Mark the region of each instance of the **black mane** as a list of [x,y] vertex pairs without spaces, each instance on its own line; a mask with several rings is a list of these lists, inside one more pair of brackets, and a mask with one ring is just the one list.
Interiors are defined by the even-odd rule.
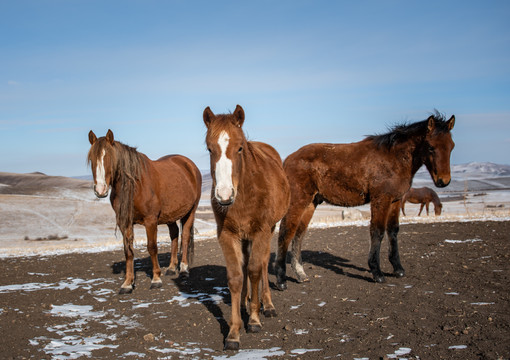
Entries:
[[[372,135],[366,137],[366,140],[371,140],[378,148],[383,147],[390,149],[397,144],[402,143],[413,137],[420,136],[425,136],[427,133],[428,124],[430,117],[428,119],[413,123],[408,123],[398,124],[390,128],[388,133]],[[435,123],[435,132],[447,132],[449,131],[446,119],[444,115],[435,110],[435,111],[431,116]]]

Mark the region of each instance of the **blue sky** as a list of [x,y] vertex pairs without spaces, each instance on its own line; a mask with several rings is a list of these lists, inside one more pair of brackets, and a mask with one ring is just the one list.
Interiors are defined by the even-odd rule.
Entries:
[[88,133],[91,129],[100,137],[112,128],[117,140],[136,147],[153,159],[167,154],[178,153],[188,156],[202,169],[208,169],[209,159],[204,143],[205,128],[201,114],[207,105],[216,113],[232,112],[239,103],[246,112],[245,130],[250,139],[267,142],[275,147],[283,157],[311,142],[355,142],[370,134],[381,133],[395,123],[425,119],[435,109],[457,119],[453,134],[456,145],[451,157],[454,164],[487,161],[510,165],[510,2],[502,1],[188,1],[0,0],[0,171],[22,173],[40,171],[50,175],[75,176],[89,174],[85,159],[89,148]]

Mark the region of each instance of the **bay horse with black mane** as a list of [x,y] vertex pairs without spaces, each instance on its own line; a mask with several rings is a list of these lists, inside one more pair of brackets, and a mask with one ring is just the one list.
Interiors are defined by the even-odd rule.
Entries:
[[299,282],[309,281],[302,265],[301,253],[302,239],[317,205],[324,202],[340,206],[356,206],[371,203],[370,237],[371,241],[368,262],[369,268],[376,282],[384,282],[385,279],[380,267],[380,251],[381,243],[386,231],[389,241],[389,260],[393,267],[395,276],[402,277],[405,273],[400,261],[397,238],[399,227],[400,200],[410,187],[415,173],[424,163],[437,187],[446,187],[451,180],[450,169],[450,155],[454,145],[450,132],[454,126],[455,120],[453,115],[448,121],[437,112],[426,120],[411,124],[397,125],[387,134],[370,136],[359,142],[348,144],[310,144],[305,146],[288,156],[284,163],[284,168],[289,180],[291,191],[291,202],[287,213],[281,222],[278,243],[278,252],[275,264],[277,279],[277,287],[281,290],[286,289],[286,261],[288,246],[292,240],[291,264]]
[[98,139],[93,131],[89,131],[90,150],[88,154],[88,161],[91,166],[94,180],[94,194],[100,198],[106,197],[111,187],[110,201],[116,215],[116,223],[123,236],[124,250],[126,262],[125,280],[120,289],[120,294],[132,293],[135,281],[133,241],[134,237],[133,224],[140,224],[145,226],[147,237],[147,248],[150,255],[153,269],[151,288],[158,288],[162,286],[161,271],[158,260],[157,237],[157,225],[166,224],[169,229],[171,241],[171,259],[167,274],[172,274],[177,271],[178,259],[178,246],[179,228],[176,222],[180,220],[182,226],[180,275],[187,276],[193,252],[193,228],[195,213],[200,200],[202,179],[200,171],[190,159],[180,155],[169,155],[153,161],[135,149],[114,140],[113,132],[109,129],[106,136]]
[[[260,310],[262,301],[265,317],[277,316],[271,297],[268,278],[268,266],[270,255],[270,243],[276,224],[286,214],[290,197],[288,181],[283,168],[281,158],[274,148],[262,142],[247,141],[242,128],[245,118],[245,112],[238,104],[233,114],[214,114],[208,106],[204,111],[203,120],[207,128],[206,142],[210,157],[212,182],[211,201],[217,225],[217,235],[226,263],[228,285],[231,295],[231,312],[230,329],[225,341],[225,349],[238,350],[240,341],[240,329],[242,325],[241,306],[246,306],[250,313],[246,332],[257,332],[261,331]],[[251,294],[248,307],[248,286],[251,285]],[[261,300],[259,300],[259,283],[261,283]]]
[[404,216],[406,216],[405,211],[405,202],[409,202],[415,204],[420,204],[420,209],[418,215],[419,217],[425,206],[427,215],[429,215],[429,204],[432,202],[434,206],[435,215],[437,216],[441,215],[442,209],[442,204],[436,192],[430,188],[426,187],[422,187],[420,188],[412,188],[407,192],[403,196],[401,204],[401,209]]

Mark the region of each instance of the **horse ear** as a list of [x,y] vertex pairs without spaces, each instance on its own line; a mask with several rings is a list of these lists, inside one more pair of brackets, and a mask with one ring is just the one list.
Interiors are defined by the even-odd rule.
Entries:
[[203,114],[203,121],[208,129],[211,122],[215,117],[214,113],[211,110],[209,106],[207,106],[204,111]]
[[233,115],[234,115],[235,123],[236,126],[241,127],[242,127],[243,124],[245,119],[245,114],[243,108],[239,105],[237,105]]
[[106,135],[106,138],[108,142],[112,145],[113,145],[114,141],[114,137],[113,132],[109,129]]
[[435,127],[435,119],[433,115],[432,115],[427,119],[428,123],[428,132],[430,133],[434,131]]
[[450,119],[449,119],[447,123],[448,127],[448,129],[450,132],[453,128],[455,123],[455,117],[453,114]]
[[91,129],[88,135],[90,144],[92,145],[96,142],[97,138],[93,131]]

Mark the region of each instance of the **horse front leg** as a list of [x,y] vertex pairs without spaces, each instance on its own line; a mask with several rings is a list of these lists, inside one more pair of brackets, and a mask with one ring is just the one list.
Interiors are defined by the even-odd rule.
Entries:
[[178,247],[179,229],[178,225],[174,222],[167,225],[169,229],[169,231],[171,242],[171,257],[169,266],[166,271],[166,275],[174,275],[177,273],[178,257]]
[[420,216],[425,204],[423,203],[421,203],[420,208],[418,215],[419,216]]
[[132,292],[134,288],[134,282],[135,278],[134,273],[134,261],[133,238],[134,238],[133,231],[133,227],[131,224],[127,229],[121,230],[123,237],[124,250],[125,258],[125,278],[124,282],[121,287],[119,294],[128,294]]
[[231,297],[231,318],[229,322],[230,329],[225,341],[224,350],[238,350],[240,342],[240,330],[242,325],[241,310],[241,295],[243,284],[243,255],[240,238],[236,235],[225,230],[220,232],[219,241],[225,260],[227,272],[227,280]]
[[159,264],[158,258],[157,235],[157,223],[156,219],[145,219],[145,224],[147,239],[147,249],[151,257],[152,269],[153,274],[150,289],[158,288],[162,288],[161,274],[161,270]]
[[394,271],[394,275],[399,278],[405,276],[405,271],[400,261],[398,246],[398,241],[397,237],[399,230],[399,206],[395,206],[395,204],[392,204],[388,217],[388,220],[386,228],[389,241],[389,260],[393,267]]
[[274,228],[267,232],[267,234],[260,238],[259,244],[255,248],[255,252],[252,251],[252,256],[259,256],[256,254],[260,253],[261,265],[261,292],[262,302],[264,310],[263,312],[265,317],[276,317],[277,313],[274,305],[273,304],[269,285],[268,274],[268,268],[270,256],[270,244],[274,229]]

